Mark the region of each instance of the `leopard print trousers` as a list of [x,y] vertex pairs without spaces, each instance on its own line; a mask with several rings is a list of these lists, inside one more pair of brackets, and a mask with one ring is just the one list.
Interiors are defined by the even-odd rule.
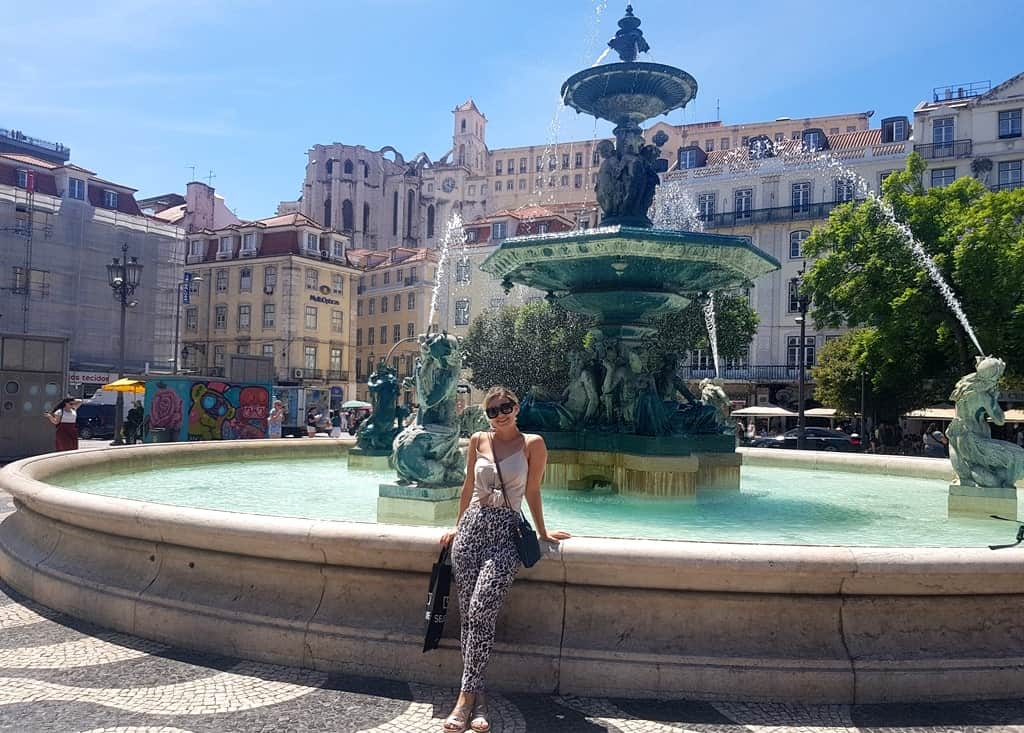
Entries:
[[462,517],[453,545],[452,554],[453,571],[458,590],[458,598],[461,621],[461,644],[464,667],[460,690],[476,693],[484,692],[484,676],[493,644],[497,617],[520,565],[518,554],[512,539],[512,531],[519,514],[506,508],[471,506]]

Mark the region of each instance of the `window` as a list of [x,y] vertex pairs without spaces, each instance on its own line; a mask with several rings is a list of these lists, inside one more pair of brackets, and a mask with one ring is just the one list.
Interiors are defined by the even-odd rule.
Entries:
[[379,327],[379,335],[381,344],[387,344],[387,325],[383,325]]
[[277,275],[276,270],[276,266],[270,265],[264,267],[264,286],[265,292],[270,293],[276,285]]
[[578,189],[582,188],[583,182],[583,178],[582,174],[576,174],[574,177],[574,188]]
[[226,329],[227,305],[217,305],[215,308],[215,329],[222,330]]
[[387,313],[388,311],[389,300],[388,296],[383,296],[380,300],[380,313]]
[[721,150],[726,150],[730,148],[730,138],[726,137],[722,137],[720,141],[720,146]]
[[307,268],[305,272],[305,285],[307,290],[319,290],[319,273],[317,269]]
[[247,233],[243,235],[242,246],[242,252],[256,252],[256,233]]
[[788,312],[793,313],[799,313],[800,309],[799,286],[800,282],[799,278],[793,278],[789,280],[788,287]]
[[583,152],[576,152],[574,156],[574,167],[579,168],[583,167]]
[[16,266],[12,268],[13,282],[12,291],[23,294],[27,292],[40,298],[48,298],[50,289],[49,276],[50,272],[46,270],[32,269],[28,270],[29,276],[26,283],[25,268]]
[[188,308],[186,311],[186,330],[193,331],[198,330],[198,308]]
[[383,273],[383,285],[387,285],[390,284],[391,275],[391,271],[387,271]]
[[68,197],[79,200],[85,200],[85,183],[83,179],[73,178],[74,177],[68,179]]
[[906,141],[907,137],[908,120],[902,118],[882,120],[882,143]]
[[570,166],[570,154],[565,152],[562,156],[562,168],[567,170]]
[[815,151],[822,150],[825,146],[824,134],[818,130],[807,130],[802,134],[803,146],[804,151]]
[[414,323],[410,322],[408,324],[407,322],[406,337],[414,337],[415,333]]
[[468,257],[461,257],[457,263],[456,268],[456,278],[458,282],[466,283],[470,281],[470,262]]
[[519,173],[527,173],[527,158],[523,157],[519,159]]
[[550,226],[548,222],[542,222],[537,224],[537,234],[547,234],[549,230],[549,226]]
[[527,187],[527,181],[525,178],[522,178],[518,179],[518,189],[521,191],[525,191]]
[[699,167],[698,149],[691,147],[682,149],[678,152],[678,167],[680,170],[691,169]]
[[774,141],[778,143],[780,143],[784,141],[785,137],[785,133],[781,132],[777,132],[774,136]]
[[353,163],[350,159],[346,159],[343,164],[343,174],[352,175],[354,171],[354,167]]
[[[800,341],[799,336],[791,336],[787,338],[787,364],[794,367],[799,364]],[[804,367],[812,366],[816,363],[815,358],[815,337],[813,336],[805,336],[804,345]]]
[[699,218],[703,221],[709,221],[715,216],[716,202],[716,193],[703,193],[698,195],[698,212]]
[[401,339],[401,329],[400,324],[394,324],[392,331],[392,339],[395,343]]
[[513,191],[515,183],[513,179],[510,179],[506,181],[506,190],[509,191]]
[[377,275],[375,274],[371,274],[370,279],[370,287],[374,289],[377,285]]
[[317,362],[317,345],[304,345],[303,350],[303,368],[307,370],[315,370]]
[[467,243],[476,243],[478,240],[479,234],[478,230],[474,229],[468,229],[466,232],[466,239]]
[[402,302],[400,294],[395,294],[393,300],[393,304],[392,311],[397,312],[401,310],[401,302]]
[[560,185],[563,187],[568,187],[569,181],[569,176],[567,175],[562,175],[560,181]]
[[376,311],[376,298],[370,298],[367,302],[368,309],[367,312],[368,315],[375,315]]
[[332,240],[332,257],[340,259],[344,259],[344,242],[341,240]]
[[940,187],[950,185],[955,179],[955,167],[935,169],[931,170],[931,187]]
[[794,214],[803,213],[809,213],[810,207],[811,184],[808,182],[792,183],[791,190],[791,201],[792,211]]
[[220,237],[218,251],[218,255],[231,255],[233,252],[233,237],[231,236]]
[[262,313],[262,328],[267,329],[274,328],[275,324],[275,304],[267,303],[263,304]]
[[853,180],[849,178],[839,178],[834,181],[834,201],[838,203],[854,201],[855,188]]
[[736,190],[734,194],[734,210],[736,219],[748,219],[751,217],[752,205],[752,196],[753,190],[749,188]]
[[238,330],[243,330],[247,331],[250,329],[251,319],[251,305],[245,304],[241,304],[238,306],[237,317]]
[[806,230],[799,230],[791,232],[790,236],[789,257],[792,259],[798,259],[802,257],[802,243],[810,236],[810,232]]
[[954,119],[951,117],[946,117],[933,120],[932,127],[933,153],[933,157],[948,157],[953,155],[954,151],[953,143],[954,141]]
[[118,193],[110,190],[103,190],[103,206],[112,209],[116,209],[118,205]]
[[[427,238],[433,238],[435,233],[435,220],[436,216],[435,212],[435,208],[433,204],[428,205],[426,214],[427,216],[427,229],[426,234]],[[470,194],[473,195],[473,186],[471,186]]]
[[225,347],[222,345],[216,345],[214,348],[214,366],[219,367],[223,367],[224,363],[225,351]]
[[372,326],[367,329],[367,345],[375,345],[376,341],[376,331]]
[[893,173],[897,172],[896,169],[889,169],[891,170],[886,170],[879,173],[879,192],[882,188],[882,185],[888,176]]
[[16,185],[21,188],[28,188],[29,172],[25,169],[18,169],[16,173]]
[[704,148],[706,152],[711,152],[715,150],[715,139],[707,139],[705,142],[705,146]]
[[515,161],[514,159],[508,159],[507,164],[507,172],[510,176],[514,173]]
[[492,241],[504,240],[507,236],[507,222],[494,222],[492,229]]
[[334,273],[332,276],[332,292],[336,294],[342,294],[344,291],[344,277],[342,274]]
[[216,271],[216,292],[227,292],[228,288],[228,271],[221,269]]
[[363,306],[363,301],[358,299],[357,304],[357,316],[362,316],[364,311]]
[[596,166],[600,164],[600,156],[599,152],[595,149],[592,153],[591,160],[591,165]]
[[407,297],[407,310],[413,310],[416,305],[416,295],[414,292],[410,292]]
[[455,306],[455,325],[468,325],[469,321],[469,299],[461,299],[456,301]]
[[317,308],[314,306],[306,306],[304,313],[304,324],[306,329],[317,329]]
[[239,292],[252,292],[252,269],[247,267],[240,269],[239,284]]
[[306,250],[315,252],[319,252],[319,238],[317,234],[313,233],[306,233],[306,241],[305,239]]
[[549,156],[548,163],[548,170],[555,170],[557,167],[557,156],[553,154]]
[[1000,111],[998,115],[998,135],[1000,139],[1007,138],[1021,137],[1022,133],[1022,109]]
[[1002,161],[998,163],[998,184],[1000,189],[1012,189],[1019,188],[1022,182],[1022,160],[1014,161]]
[[503,164],[501,160],[497,160],[495,163],[495,175],[503,175]]
[[331,347],[329,355],[329,369],[334,372],[340,372],[342,369],[342,349],[338,347]]
[[206,249],[204,240],[190,240],[188,257],[191,259],[203,257]]
[[694,350],[690,350],[688,354],[688,363],[691,369],[700,370],[707,370],[714,369],[713,356],[711,350],[699,349]]
[[332,309],[331,314],[331,331],[335,333],[343,333],[343,310]]
[[274,344],[263,344],[261,349],[263,357],[273,359],[274,357]]

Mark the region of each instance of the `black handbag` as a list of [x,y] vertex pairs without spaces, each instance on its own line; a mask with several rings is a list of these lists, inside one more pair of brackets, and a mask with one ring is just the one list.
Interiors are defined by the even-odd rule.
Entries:
[[423,653],[438,648],[443,631],[447,616],[452,576],[452,569],[449,547],[444,547],[441,551],[437,561],[433,566],[427,596],[425,617],[427,622]]
[[[534,529],[521,510],[512,531],[512,538],[521,562],[524,567],[529,568],[536,564],[541,558],[541,551],[538,538]],[[494,456],[494,463],[498,473],[503,498],[507,507],[511,509],[505,490],[503,478],[498,460]],[[492,457],[494,452],[494,444],[492,439],[491,444]]]

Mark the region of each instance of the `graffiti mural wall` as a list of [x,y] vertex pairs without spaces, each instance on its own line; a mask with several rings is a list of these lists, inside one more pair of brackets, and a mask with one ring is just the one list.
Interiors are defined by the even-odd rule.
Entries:
[[270,403],[271,388],[269,384],[231,384],[217,379],[199,379],[176,377],[166,377],[148,380],[144,406],[148,417],[150,442],[266,438]]

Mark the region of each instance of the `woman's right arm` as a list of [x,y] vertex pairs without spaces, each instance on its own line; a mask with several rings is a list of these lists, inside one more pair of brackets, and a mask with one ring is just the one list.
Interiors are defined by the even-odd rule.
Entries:
[[43,415],[54,425],[59,425],[60,419],[57,415],[52,412],[47,412]]
[[474,484],[474,471],[477,453],[477,449],[480,433],[474,433],[470,438],[467,450],[467,462],[466,475],[460,496],[459,509],[454,529],[442,535],[441,542],[442,546],[449,546],[456,535],[461,518],[471,503]]

